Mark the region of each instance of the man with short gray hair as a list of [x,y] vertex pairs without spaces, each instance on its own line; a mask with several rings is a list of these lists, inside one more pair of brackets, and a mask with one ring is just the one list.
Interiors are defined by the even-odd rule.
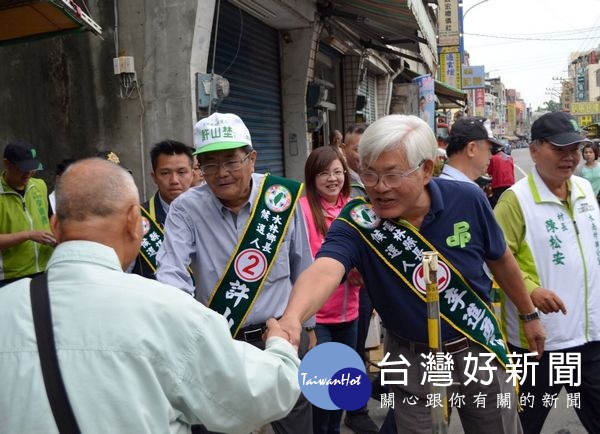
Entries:
[[[52,229],[59,243],[48,264],[47,279],[56,354],[67,395],[80,431],[86,433],[104,432],[119,433],[149,432],[176,433],[189,432],[191,424],[202,424],[218,432],[245,433],[269,421],[281,418],[289,412],[299,395],[298,374],[299,359],[275,319],[268,320],[265,351],[232,339],[226,323],[221,316],[201,305],[176,288],[123,271],[138,254],[142,233],[138,191],[130,174],[118,165],[95,158],[73,163],[61,177],[57,189],[57,210],[52,219]],[[50,392],[46,393],[34,327],[29,287],[31,280],[26,278],[4,287],[0,293],[0,416],[3,432],[58,432],[49,402]]]
[[[513,384],[507,383],[506,365],[509,361],[498,323],[489,307],[491,284],[482,271],[483,262],[487,264],[521,313],[526,314],[534,310],[513,255],[508,248],[485,197],[473,184],[433,178],[433,170],[437,154],[437,140],[427,124],[416,116],[391,115],[378,119],[365,130],[360,143],[360,175],[368,194],[369,202],[361,198],[349,202],[332,225],[313,265],[302,274],[294,286],[289,304],[280,322],[295,343],[298,339],[301,322],[319,309],[350,270],[356,267],[362,275],[374,305],[387,329],[385,349],[390,355],[387,365],[407,365],[405,376],[393,377],[390,392],[394,394],[397,431],[424,434],[432,433],[431,409],[426,396],[431,389],[423,377],[423,366],[428,363],[428,320],[422,259],[423,251],[436,250],[446,278],[440,279],[441,349],[453,362],[447,390],[449,396],[454,392],[466,396],[487,395],[486,408],[479,408],[470,396],[458,410],[466,433],[482,433],[481,421],[486,420],[485,433],[516,434],[520,432]],[[538,320],[523,325],[530,350],[543,352],[544,332]],[[474,356],[478,360],[480,355],[490,361],[491,372],[475,371],[476,381],[469,380],[466,367]],[[511,396],[512,407],[506,408],[497,405],[497,396]]]

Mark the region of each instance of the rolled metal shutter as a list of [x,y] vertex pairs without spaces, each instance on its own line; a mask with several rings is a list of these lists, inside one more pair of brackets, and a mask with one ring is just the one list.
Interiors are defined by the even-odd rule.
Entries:
[[[250,131],[253,144],[258,154],[256,166],[256,172],[267,172],[280,176],[284,175],[282,117],[279,43],[278,32],[227,1],[222,1],[220,11],[215,63],[215,72],[227,78],[230,84],[230,94],[217,106],[217,111],[234,113],[240,116]],[[208,64],[210,69],[212,65],[212,50]],[[214,43],[214,38],[211,42],[211,48]]]
[[377,120],[377,85],[376,76],[368,73],[364,80],[360,83],[359,90],[359,94],[365,95],[367,98],[367,102],[365,107],[363,111],[365,119],[365,123],[370,124]]

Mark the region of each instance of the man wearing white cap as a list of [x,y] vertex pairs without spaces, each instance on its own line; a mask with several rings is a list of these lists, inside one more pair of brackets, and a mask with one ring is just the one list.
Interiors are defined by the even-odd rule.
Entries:
[[[241,119],[233,114],[214,113],[198,122],[194,128],[194,144],[201,171],[207,184],[187,191],[172,202],[165,225],[165,238],[157,256],[157,280],[170,284],[194,295],[196,299],[224,316],[234,337],[259,347],[263,347],[262,337],[267,319],[281,316],[287,304],[293,283],[302,271],[310,265],[312,258],[302,213],[295,210],[303,186],[299,182],[273,176],[254,173],[257,152],[253,149],[249,131]],[[286,418],[273,423],[276,432],[305,434],[312,431],[311,406],[302,395],[296,406]],[[314,328],[314,317],[305,324],[306,329]],[[189,276],[188,265],[192,269],[195,281]]]

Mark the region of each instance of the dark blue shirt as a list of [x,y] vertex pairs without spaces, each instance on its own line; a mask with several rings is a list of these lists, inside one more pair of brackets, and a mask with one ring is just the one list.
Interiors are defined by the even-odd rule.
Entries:
[[[506,247],[502,231],[496,222],[491,208],[487,200],[475,184],[435,178],[426,186],[431,198],[431,206],[423,221],[419,231],[463,276],[484,301],[490,302],[491,282],[483,270],[484,259],[497,260],[505,253]],[[347,223],[339,219],[334,221],[317,256],[333,258],[343,264],[347,272],[354,266],[360,271],[375,308],[379,313],[386,328],[401,337],[423,343],[427,342],[427,305],[405,284],[401,281],[362,238],[357,231]],[[459,337],[460,333],[443,321],[442,326],[442,340],[446,340]],[[462,244],[455,242],[458,228],[465,228],[467,223],[470,239]]]

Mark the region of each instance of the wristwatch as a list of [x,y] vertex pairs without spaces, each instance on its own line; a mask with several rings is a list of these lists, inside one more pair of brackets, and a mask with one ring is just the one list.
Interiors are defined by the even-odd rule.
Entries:
[[535,308],[532,312],[525,314],[519,314],[520,321],[527,322],[534,320],[540,319],[540,314],[537,308]]
[[306,332],[310,332],[315,330],[316,327],[314,326],[305,326],[304,329]]

